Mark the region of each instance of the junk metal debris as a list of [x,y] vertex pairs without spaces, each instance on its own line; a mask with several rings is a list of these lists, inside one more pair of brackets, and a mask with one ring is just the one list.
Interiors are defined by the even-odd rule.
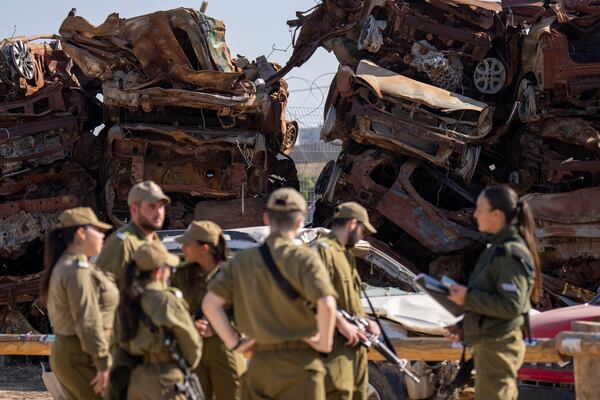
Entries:
[[279,186],[299,186],[295,165],[288,155],[299,133],[298,124],[285,118],[288,95],[284,74],[306,62],[319,46],[334,53],[340,63],[326,101],[322,139],[343,141],[345,147],[337,161],[327,164],[317,183],[318,201],[313,221],[326,225],[336,203],[356,199],[369,209],[379,231],[376,241],[414,269],[465,279],[484,242],[472,219],[477,194],[489,183],[510,183],[535,211],[547,289],[540,309],[588,299],[597,291],[600,239],[600,121],[597,116],[600,105],[600,14],[594,4],[582,1],[522,2],[506,0],[501,3],[471,0],[325,0],[287,23],[296,30],[293,55],[283,68],[261,56],[252,61],[243,57],[233,58],[225,40],[225,24],[196,10],[181,8],[124,19],[114,12],[98,27],[71,11],[56,34],[13,38],[0,41],[0,274],[23,277],[3,283],[1,291],[19,291],[1,304],[35,299],[41,255],[41,239],[61,210],[78,205],[92,206],[100,216],[118,226],[127,219],[126,193],[135,182],[152,178],[172,196],[165,228],[183,228],[194,218],[211,218],[227,227],[258,225],[264,196]]
[[291,60],[266,83],[274,83],[293,68],[303,65],[319,46],[334,53],[340,64],[327,98],[321,135],[324,140],[340,140],[345,144],[338,160],[327,165],[316,184],[320,196],[313,221],[327,225],[335,204],[356,199],[368,208],[379,231],[377,239],[390,245],[400,258],[407,259],[420,270],[465,279],[484,243],[472,219],[476,197],[487,184],[509,183],[529,202],[535,214],[546,285],[545,297],[538,308],[549,308],[589,300],[599,288],[600,278],[595,268],[600,261],[600,140],[598,110],[600,103],[600,14],[596,6],[580,1],[538,3],[506,1],[497,3],[474,0],[325,0],[307,12],[296,12],[297,18],[287,23],[297,30]]
[[[41,264],[41,240],[62,210],[80,205],[91,206],[103,218],[118,226],[128,219],[127,194],[132,184],[149,179],[159,183],[173,200],[167,211],[165,228],[185,228],[197,214],[213,219],[235,220],[238,226],[261,225],[259,208],[268,193],[281,186],[299,187],[296,169],[288,155],[298,136],[298,124],[285,118],[288,96],[286,80],[278,79],[268,87],[265,83],[281,68],[262,56],[253,61],[240,56],[233,58],[225,41],[225,24],[193,9],[179,8],[126,19],[114,13],[96,27],[72,11],[64,20],[57,35],[41,35],[8,39],[0,42],[0,258],[1,274],[24,276],[2,284],[1,292],[20,294],[0,299],[0,304],[29,301],[36,296]],[[224,201],[228,212],[213,215],[203,207],[203,201],[214,209],[215,201]]]

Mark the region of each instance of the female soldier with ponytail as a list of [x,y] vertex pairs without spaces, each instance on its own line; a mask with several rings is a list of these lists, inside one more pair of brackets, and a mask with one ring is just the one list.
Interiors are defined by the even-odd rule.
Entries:
[[203,349],[201,361],[196,371],[207,399],[213,398],[213,394],[217,400],[233,400],[239,398],[238,390],[241,376],[245,370],[245,361],[242,355],[235,351],[229,349],[213,331],[207,321],[202,315],[201,306],[209,282],[219,269],[218,264],[227,260],[227,246],[221,229],[216,223],[207,220],[191,222],[184,235],[176,239],[182,246],[182,250],[186,258],[186,263],[176,270],[172,282],[173,286],[182,290],[184,298],[190,306],[190,311],[194,317],[196,326],[203,339]]
[[98,269],[87,260],[101,251],[105,231],[111,228],[110,225],[100,222],[90,208],[81,207],[64,211],[59,217],[59,225],[46,237],[44,260],[45,269],[40,290],[41,300],[46,304],[50,321],[56,336],[50,357],[51,367],[64,390],[67,399],[101,399],[107,387],[110,361],[109,352],[109,345],[118,298],[118,291],[115,285]]
[[192,369],[196,367],[200,359],[202,346],[200,338],[187,309],[180,292],[168,287],[171,268],[179,265],[179,257],[170,254],[160,241],[151,241],[141,246],[133,255],[133,260],[125,269],[122,277],[119,310],[120,333],[119,344],[127,352],[142,359],[142,363],[137,365],[132,371],[127,394],[127,400],[135,400],[186,399],[185,395],[177,393],[176,384],[184,382],[184,375],[174,360],[165,342],[166,335],[172,335],[177,343],[181,355]]
[[[477,201],[475,215],[479,231],[488,234],[488,247],[481,255],[469,279],[468,287],[452,284],[448,298],[457,304],[463,306],[465,311],[462,327],[463,342],[474,347],[474,361],[476,372],[475,383],[476,399],[495,400],[517,400],[516,374],[523,361],[525,352],[522,329],[531,306],[530,301],[537,302],[542,288],[539,256],[534,231],[534,218],[526,202],[521,202],[516,192],[506,185],[488,187],[480,195]],[[453,340],[458,340],[457,330],[450,329]]]

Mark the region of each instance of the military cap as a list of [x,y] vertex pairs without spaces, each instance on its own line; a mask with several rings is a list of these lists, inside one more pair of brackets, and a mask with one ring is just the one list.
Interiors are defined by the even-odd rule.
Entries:
[[187,244],[197,242],[205,242],[217,246],[222,232],[221,228],[214,222],[207,220],[202,220],[198,221],[193,221],[188,227],[185,233],[181,236],[174,239],[181,244]]
[[78,207],[63,211],[58,217],[59,223],[58,228],[64,228],[89,225],[93,226],[101,231],[107,231],[113,227],[110,225],[99,221],[96,215],[92,209],[88,207]]
[[155,202],[163,200],[169,205],[171,201],[169,197],[165,195],[160,186],[152,181],[144,181],[134,185],[130,190],[128,196],[128,205],[131,205],[133,203],[138,203],[142,201]]
[[149,242],[147,242],[143,245],[134,253],[133,258],[137,266],[140,271],[151,271],[160,267],[166,266],[173,267],[177,267],[180,261],[179,257],[170,253],[160,241],[156,240]]
[[339,205],[335,208],[334,215],[334,219],[355,219],[362,223],[369,233],[373,234],[378,231],[370,224],[367,210],[362,206],[355,202],[346,202]]
[[292,212],[297,211],[305,212],[307,208],[306,202],[303,196],[299,192],[292,188],[280,188],[271,193],[268,199],[266,208],[269,210],[276,211]]

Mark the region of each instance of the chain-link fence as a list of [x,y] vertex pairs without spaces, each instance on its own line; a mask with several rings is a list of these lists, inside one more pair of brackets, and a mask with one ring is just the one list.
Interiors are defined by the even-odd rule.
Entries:
[[314,190],[316,182],[320,173],[328,161],[337,159],[339,153],[342,145],[335,143],[321,141],[319,136],[323,120],[323,108],[295,107],[289,107],[287,111],[289,118],[298,121],[300,128],[298,140],[290,154],[296,165],[300,182],[300,190],[307,200],[309,208],[309,212],[307,218],[307,223],[312,222],[312,213],[314,210],[314,205],[317,199]]

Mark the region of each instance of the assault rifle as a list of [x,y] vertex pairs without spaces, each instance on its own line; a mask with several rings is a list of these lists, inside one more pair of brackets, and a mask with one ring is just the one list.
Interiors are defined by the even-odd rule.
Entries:
[[363,317],[352,316],[347,311],[338,308],[338,312],[349,322],[356,326],[360,331],[366,334],[367,339],[361,339],[359,343],[367,348],[374,347],[385,359],[399,368],[401,372],[405,374],[416,383],[420,383],[420,379],[410,371],[406,367],[409,362],[405,359],[401,359],[389,348],[382,342],[378,336],[368,333],[367,328],[369,324],[368,320]]
[[184,379],[183,383],[176,383],[176,391],[185,395],[187,400],[205,400],[205,398],[199,379],[195,373],[194,374],[186,361],[181,354],[176,340],[174,336],[171,332],[165,333],[165,345],[168,349],[173,359],[184,374]]

